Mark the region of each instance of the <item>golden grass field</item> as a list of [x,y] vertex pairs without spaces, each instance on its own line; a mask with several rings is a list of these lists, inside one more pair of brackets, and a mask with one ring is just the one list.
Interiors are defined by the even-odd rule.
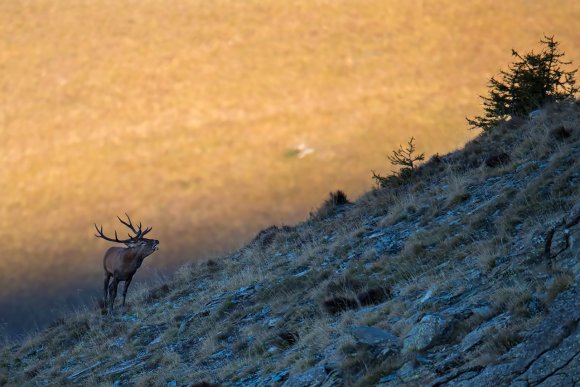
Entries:
[[[580,4],[576,1],[338,1],[97,1],[10,1],[0,2],[0,236],[0,313],[9,324],[22,320],[21,328],[44,320],[56,303],[73,303],[73,294],[101,295],[101,256],[107,245],[93,237],[92,223],[103,223],[106,232],[111,232],[116,215],[126,211],[155,230],[149,235],[161,240],[161,250],[146,261],[139,280],[190,260],[203,259],[239,246],[263,226],[304,220],[331,190],[342,189],[354,198],[372,187],[371,169],[384,174],[390,170],[385,155],[413,134],[421,151],[431,154],[457,148],[477,133],[468,131],[464,118],[480,113],[479,94],[485,93],[487,80],[511,62],[511,47],[523,52],[536,49],[543,34],[554,34],[569,58],[580,64]],[[301,143],[315,150],[303,159],[291,156]]]

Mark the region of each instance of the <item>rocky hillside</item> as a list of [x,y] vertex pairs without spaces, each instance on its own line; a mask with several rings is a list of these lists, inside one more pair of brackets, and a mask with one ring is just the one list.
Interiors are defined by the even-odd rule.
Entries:
[[554,105],[533,113],[528,120],[513,120],[472,140],[463,149],[427,160],[406,182],[393,179],[391,186],[369,192],[354,203],[339,204],[329,200],[310,219],[294,227],[272,227],[260,233],[252,243],[228,257],[182,267],[171,282],[129,297],[127,309],[118,308],[114,316],[103,316],[97,308],[75,313],[19,345],[3,347],[0,360],[0,385],[160,385],[175,386],[207,384],[243,386],[426,385],[576,385],[580,380],[580,291],[579,280],[580,193],[580,102]]

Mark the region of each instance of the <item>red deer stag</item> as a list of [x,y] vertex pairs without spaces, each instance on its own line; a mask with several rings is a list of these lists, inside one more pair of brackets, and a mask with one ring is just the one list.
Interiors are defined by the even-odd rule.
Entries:
[[95,236],[111,242],[122,243],[126,245],[126,248],[120,247],[112,247],[107,250],[103,259],[103,266],[105,271],[104,290],[104,307],[108,308],[109,314],[112,314],[114,301],[116,297],[118,284],[121,280],[125,282],[123,293],[123,307],[125,304],[125,300],[128,288],[131,282],[133,276],[141,265],[144,259],[158,249],[159,241],[143,237],[153,229],[150,227],[143,230],[140,222],[138,229],[134,227],[128,214],[126,214],[128,223],[117,216],[120,222],[131,230],[135,235],[123,240],[119,240],[116,231],[114,239],[104,235],[102,225],[99,229],[95,223],[95,227],[98,233]]

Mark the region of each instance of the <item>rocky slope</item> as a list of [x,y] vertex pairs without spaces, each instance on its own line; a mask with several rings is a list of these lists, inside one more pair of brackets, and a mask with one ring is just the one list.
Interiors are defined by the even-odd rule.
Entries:
[[52,385],[194,385],[198,383],[241,386],[428,385],[576,385],[580,379],[580,291],[579,280],[580,195],[580,102],[549,106],[525,120],[514,120],[469,142],[462,150],[430,159],[406,182],[394,180],[392,186],[370,192],[352,204],[325,203],[309,220],[294,227],[272,227],[260,233],[247,247],[219,260],[191,264],[179,270],[172,281],[129,298],[127,309],[118,309],[114,316],[103,316],[98,309],[77,312],[19,345],[6,346],[1,351],[0,384]]

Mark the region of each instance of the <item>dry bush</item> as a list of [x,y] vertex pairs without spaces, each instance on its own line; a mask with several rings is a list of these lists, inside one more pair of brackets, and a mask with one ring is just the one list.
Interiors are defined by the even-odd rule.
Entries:
[[314,213],[310,214],[311,219],[319,220],[327,218],[334,215],[341,209],[346,205],[351,204],[346,195],[343,191],[339,190],[338,191],[330,193],[328,198],[318,210]]
[[350,309],[354,309],[359,307],[359,304],[355,298],[350,298],[342,296],[334,296],[323,301],[323,306],[326,311],[331,314],[337,314]]

